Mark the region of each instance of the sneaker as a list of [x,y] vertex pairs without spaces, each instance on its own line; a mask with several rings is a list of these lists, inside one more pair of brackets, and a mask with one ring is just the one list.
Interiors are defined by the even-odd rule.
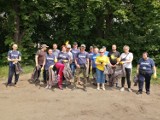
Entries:
[[98,88],[97,86],[97,90],[100,90],[99,86]]
[[44,88],[49,89],[49,85],[48,85]]
[[104,86],[103,88],[101,89],[105,91],[106,90]]
[[150,95],[150,91],[147,91],[146,94],[149,95]]
[[50,85],[49,88],[50,89],[53,87]]
[[129,87],[128,90],[129,92],[133,92],[132,91]]
[[83,89],[86,93],[87,91],[86,87],[85,86]]
[[123,86],[120,90],[122,93],[124,91],[124,87]]
[[59,89],[62,90],[63,90],[63,89],[62,85],[59,85]]
[[142,91],[139,91],[136,93],[137,95],[142,94]]

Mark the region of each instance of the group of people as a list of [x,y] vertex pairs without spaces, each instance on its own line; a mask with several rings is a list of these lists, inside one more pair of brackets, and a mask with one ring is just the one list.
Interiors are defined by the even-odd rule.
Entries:
[[[110,82],[111,77],[116,71],[120,65],[124,74],[117,79],[121,79],[121,87],[120,91],[122,92],[124,91],[125,81],[127,81],[128,89],[129,92],[132,92],[131,85],[131,77],[132,69],[133,53],[129,52],[130,48],[126,44],[123,48],[124,53],[120,54],[117,50],[117,46],[114,44],[111,51],[107,51],[105,46],[99,49],[98,47],[94,46],[90,46],[90,50],[88,53],[86,50],[86,44],[81,44],[79,48],[77,42],[73,42],[73,47],[69,44],[63,45],[59,51],[57,44],[53,44],[53,49],[49,48],[46,44],[42,44],[40,50],[38,50],[35,56],[35,61],[36,65],[34,73],[32,75],[32,80],[35,82],[40,81],[39,78],[42,71],[43,73],[43,82],[47,84],[45,88],[49,89],[53,87],[53,80],[58,86],[60,90],[63,90],[63,80],[66,79],[69,83],[73,85],[73,90],[77,88],[77,83],[83,86],[83,91],[87,91],[86,87],[87,81],[97,86],[97,90],[105,90],[105,83]],[[137,68],[138,86],[139,90],[138,90],[137,94],[142,94],[143,90],[143,85],[145,81],[146,94],[150,95],[150,84],[152,73],[155,77],[157,76],[156,72],[156,68],[153,59],[149,58],[147,52],[143,52],[142,57],[138,62]],[[19,71],[17,75],[17,65],[21,60],[21,53],[17,50],[19,45],[15,44],[11,47],[14,48],[8,52],[9,70],[9,74],[8,79],[7,86],[12,84],[12,78],[15,73],[15,84],[17,84],[19,77]],[[80,79],[82,74],[84,79],[83,84]],[[118,86],[118,80],[112,84]],[[92,77],[92,80],[89,78]]]

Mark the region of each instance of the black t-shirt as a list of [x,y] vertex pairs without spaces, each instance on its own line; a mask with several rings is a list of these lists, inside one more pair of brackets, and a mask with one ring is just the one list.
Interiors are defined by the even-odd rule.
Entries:
[[109,59],[110,59],[110,63],[113,65],[115,65],[117,62],[117,58],[121,57],[120,56],[120,54],[117,50],[116,52],[110,51],[108,55]]

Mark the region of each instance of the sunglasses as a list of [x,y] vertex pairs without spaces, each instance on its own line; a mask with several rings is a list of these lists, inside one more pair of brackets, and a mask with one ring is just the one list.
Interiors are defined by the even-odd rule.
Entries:
[[101,53],[105,53],[103,52],[98,52]]

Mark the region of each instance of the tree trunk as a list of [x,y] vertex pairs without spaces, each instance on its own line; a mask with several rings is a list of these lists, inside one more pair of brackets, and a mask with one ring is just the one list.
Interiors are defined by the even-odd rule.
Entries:
[[18,44],[20,44],[24,35],[24,31],[20,29],[20,15],[19,14],[20,10],[19,6],[19,2],[15,1],[14,1],[13,5],[13,9],[15,14],[14,23],[15,27],[14,36],[14,42]]

